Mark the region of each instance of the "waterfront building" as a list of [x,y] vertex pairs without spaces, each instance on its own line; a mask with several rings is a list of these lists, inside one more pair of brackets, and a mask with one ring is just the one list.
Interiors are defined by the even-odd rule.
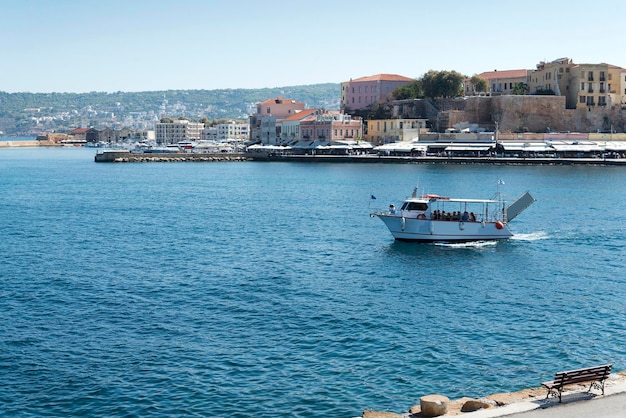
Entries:
[[329,143],[345,141],[358,141],[363,139],[363,126],[362,119],[351,115],[337,112],[328,112],[315,115],[315,118],[307,118],[301,121],[301,140],[306,141],[317,141]]
[[[274,145],[276,142],[276,122],[284,119],[300,111],[304,110],[305,106],[303,102],[289,99],[284,99],[279,96],[275,99],[271,99],[257,103],[256,109],[256,113],[250,115],[249,119],[250,139],[256,142],[260,141],[265,144],[270,144]],[[273,128],[275,132],[270,132]]]
[[241,123],[233,121],[228,121],[230,122],[217,124],[217,139],[230,139],[241,140],[248,139],[250,134],[250,127],[249,123]]
[[301,139],[301,125],[303,120],[309,120],[314,119],[316,115],[322,112],[320,109],[305,109],[294,114],[286,118],[280,122],[279,127],[280,137],[279,141],[281,144],[290,145],[297,142]]
[[352,111],[365,109],[379,103],[385,103],[392,99],[391,94],[394,90],[415,81],[414,79],[396,74],[377,74],[377,75],[362,77],[341,83],[341,110],[347,113]]
[[204,128],[204,124],[202,123],[191,122],[188,120],[181,119],[170,122],[160,122],[155,124],[155,135],[157,144],[175,144],[180,142],[193,141],[199,141],[201,138],[201,133]]
[[68,141],[72,141],[76,143],[82,143],[80,142],[89,143],[97,143],[99,139],[99,133],[96,129],[92,128],[78,128],[71,131],[69,135]]
[[209,141],[218,139],[218,134],[217,127],[215,126],[209,126],[211,127],[206,127],[202,130],[201,135],[201,140],[205,141],[209,140]]
[[387,143],[409,141],[418,138],[421,133],[428,132],[427,123],[428,119],[389,119],[385,120],[367,120],[367,132],[364,136],[365,140],[375,145],[379,145]]

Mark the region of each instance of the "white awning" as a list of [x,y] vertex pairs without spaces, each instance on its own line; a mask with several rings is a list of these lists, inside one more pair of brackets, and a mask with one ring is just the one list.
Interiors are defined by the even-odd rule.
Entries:
[[422,145],[412,142],[402,141],[404,142],[390,143],[386,144],[373,148],[376,150],[383,150],[403,152],[420,151],[427,151],[427,145]]
[[524,152],[522,151],[531,152],[538,152],[555,151],[550,145],[543,143],[508,143],[510,144],[503,143],[502,145],[505,151],[513,151]]
[[492,147],[490,146],[486,146],[482,145],[484,146],[447,146],[444,151],[487,151]]
[[586,152],[599,151],[603,151],[603,148],[594,143],[595,144],[552,144],[552,146],[556,151],[565,152]]
[[605,150],[614,151],[626,151],[626,141],[609,141],[604,144],[604,146]]

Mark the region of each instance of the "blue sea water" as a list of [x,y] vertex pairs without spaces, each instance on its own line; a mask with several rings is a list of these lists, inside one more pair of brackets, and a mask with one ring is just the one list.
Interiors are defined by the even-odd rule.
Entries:
[[[616,371],[626,365],[626,289],[625,248],[626,171],[619,167],[560,167],[270,163],[259,162],[95,164],[90,149],[2,149],[0,159],[0,415],[89,416],[353,417],[368,409],[404,412],[424,395],[436,392],[452,398],[473,397],[537,386],[558,371],[613,361]],[[512,198],[529,189],[539,201],[510,224],[517,237],[506,242],[447,245],[396,243],[382,222],[368,213],[408,197],[416,183],[425,192],[461,197],[490,198],[499,178],[506,182],[499,190]]]

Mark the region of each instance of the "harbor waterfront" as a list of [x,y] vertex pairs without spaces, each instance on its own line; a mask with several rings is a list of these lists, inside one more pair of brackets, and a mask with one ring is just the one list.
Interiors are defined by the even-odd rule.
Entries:
[[[453,399],[535,388],[559,371],[612,362],[615,374],[626,369],[626,304],[626,287],[623,209],[626,204],[626,171],[620,166],[582,165],[434,164],[361,164],[303,163],[299,160],[198,163],[155,162],[150,164],[95,164],[93,148],[9,148],[0,149],[1,234],[0,247],[0,414],[61,416],[190,415],[221,417],[356,417],[366,409],[404,413],[424,395],[438,393]],[[415,244],[395,241],[383,223],[368,214],[401,203],[415,185],[423,192],[491,198],[500,179],[499,191],[513,198],[530,189],[537,202],[515,221],[515,238],[503,241],[454,244]]]
[[310,163],[357,163],[376,164],[380,163],[393,164],[474,164],[497,165],[610,165],[622,166],[626,164],[626,159],[594,158],[524,158],[502,157],[422,157],[400,156],[385,156],[372,154],[356,155],[269,155],[265,153],[167,153],[163,154],[137,153],[131,153],[125,150],[106,150],[95,153],[94,162],[123,163],[154,162],[209,162],[240,161]]

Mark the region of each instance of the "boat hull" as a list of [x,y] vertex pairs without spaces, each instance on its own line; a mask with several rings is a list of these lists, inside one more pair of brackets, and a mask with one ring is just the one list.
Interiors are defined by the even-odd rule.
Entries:
[[385,224],[395,239],[401,241],[424,242],[460,242],[507,239],[513,236],[507,224],[500,222],[444,221],[413,219],[395,215],[376,214]]

